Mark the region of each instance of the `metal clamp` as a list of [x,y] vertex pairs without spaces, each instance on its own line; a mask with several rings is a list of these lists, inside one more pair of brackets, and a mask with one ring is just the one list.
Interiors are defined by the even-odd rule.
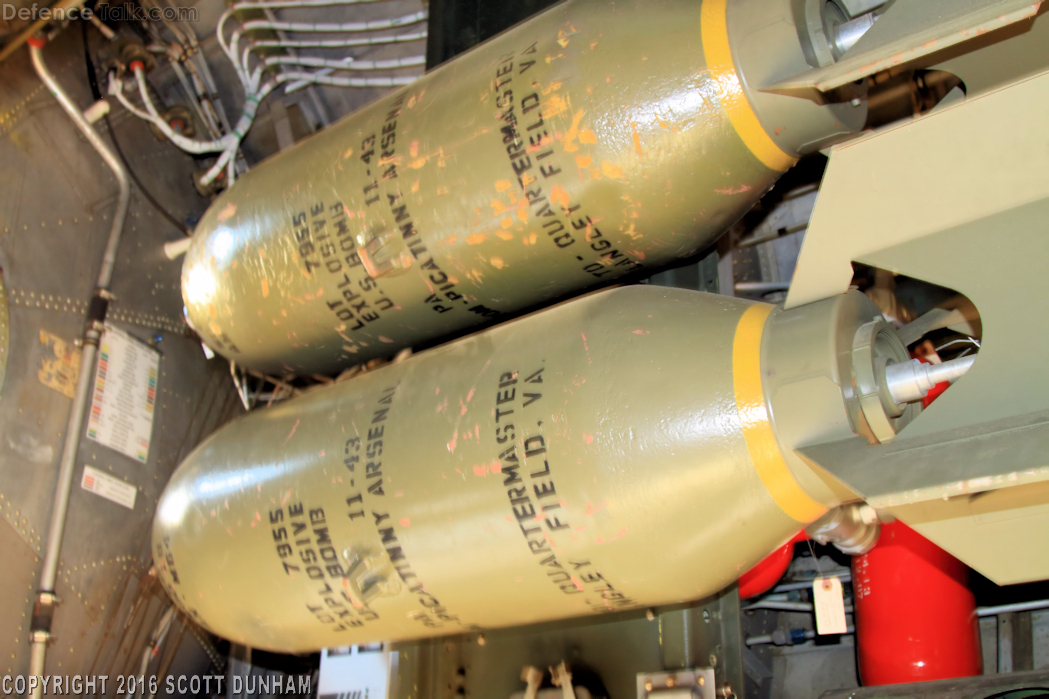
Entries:
[[57,594],[51,591],[39,591],[37,595],[37,601],[42,605],[48,605],[53,606],[61,603],[61,599],[57,595]]
[[51,629],[53,616],[55,608],[62,600],[51,590],[38,590],[30,624],[30,634],[31,642],[35,644],[46,644],[51,638]]

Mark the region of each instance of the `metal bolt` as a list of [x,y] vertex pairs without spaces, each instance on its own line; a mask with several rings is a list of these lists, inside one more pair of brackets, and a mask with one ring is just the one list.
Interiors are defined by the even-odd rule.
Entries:
[[717,656],[713,654],[712,653],[709,657],[709,664],[712,668],[717,666]]
[[644,686],[645,686],[646,691],[652,691],[653,687],[653,683],[650,681],[646,681]]
[[700,675],[697,679],[697,682],[699,686],[705,686],[705,676]]
[[648,609],[646,612],[646,620],[651,621],[655,619],[655,613],[653,609]]
[[486,645],[486,639],[484,635],[480,634],[477,639],[477,641],[478,645],[482,646]]
[[666,686],[671,688],[675,686],[676,684],[676,678],[673,676],[668,676],[666,679]]

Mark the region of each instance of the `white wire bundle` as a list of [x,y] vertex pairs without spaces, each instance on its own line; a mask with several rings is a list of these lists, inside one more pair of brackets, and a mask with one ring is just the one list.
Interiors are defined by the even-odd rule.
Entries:
[[[226,168],[229,185],[235,181],[235,155],[244,136],[254,121],[259,105],[274,89],[286,84],[286,93],[314,84],[359,88],[400,86],[413,82],[419,76],[371,77],[347,77],[331,75],[335,71],[365,71],[394,69],[425,65],[425,57],[420,55],[384,60],[327,59],[289,55],[268,56],[260,61],[253,71],[250,66],[253,51],[260,48],[334,48],[388,44],[425,39],[427,35],[425,31],[388,36],[309,40],[270,39],[250,42],[238,56],[240,42],[248,33],[260,30],[320,33],[360,33],[412,25],[426,20],[426,12],[422,11],[389,19],[362,22],[336,23],[283,22],[270,19],[249,21],[233,31],[227,44],[224,30],[226,22],[238,11],[362,4],[384,0],[247,0],[233,4],[221,15],[216,27],[216,36],[220,46],[233,65],[245,92],[245,103],[240,118],[230,133],[217,140],[199,141],[175,133],[157,111],[149,95],[143,67],[133,64],[133,71],[146,112],[139,109],[124,95],[122,82],[110,73],[108,91],[136,116],[152,123],[179,148],[191,153],[220,153],[218,160],[201,178],[201,184],[208,185]],[[290,66],[266,81],[262,82],[266,70],[275,66]],[[301,70],[310,67],[322,69],[314,71]]]

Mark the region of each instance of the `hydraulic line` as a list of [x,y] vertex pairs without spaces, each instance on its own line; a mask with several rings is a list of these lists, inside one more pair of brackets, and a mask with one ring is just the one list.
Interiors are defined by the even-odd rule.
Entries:
[[[69,417],[56,485],[54,503],[31,628],[30,675],[44,675],[47,644],[51,637],[51,627],[54,608],[58,601],[54,589],[76,460],[93,377],[96,356],[110,297],[109,289],[116,260],[116,256],[130,200],[130,180],[120,160],[86,120],[81,111],[47,67],[42,54],[43,40],[34,37],[29,40],[31,60],[38,75],[92,147],[97,151],[116,178],[119,190],[117,203],[93,295],[89,303],[84,329],[80,371]],[[40,696],[39,686],[32,694]]]

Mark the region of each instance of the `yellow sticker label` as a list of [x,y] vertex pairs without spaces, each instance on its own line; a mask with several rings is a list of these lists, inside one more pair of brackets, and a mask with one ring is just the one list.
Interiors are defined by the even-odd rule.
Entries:
[[73,399],[79,374],[81,352],[79,348],[43,330],[39,330],[39,338],[42,346],[41,365],[38,371],[38,379],[42,384]]

